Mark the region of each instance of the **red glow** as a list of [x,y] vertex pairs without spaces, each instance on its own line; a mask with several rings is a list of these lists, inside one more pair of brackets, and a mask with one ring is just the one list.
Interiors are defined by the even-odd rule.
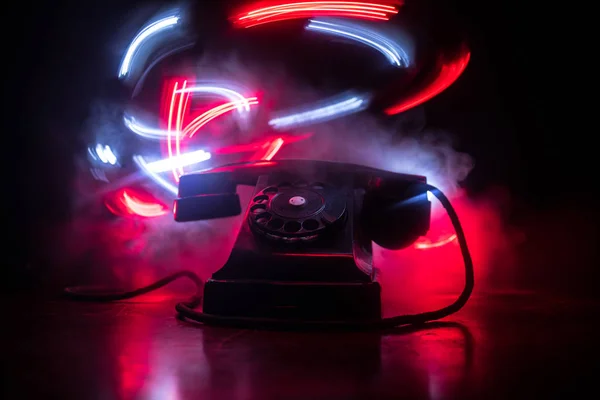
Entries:
[[405,111],[423,103],[441,93],[456,81],[467,67],[470,59],[470,52],[467,51],[462,53],[455,59],[450,62],[443,64],[436,78],[430,84],[420,91],[402,100],[396,104],[386,109],[385,113],[389,115],[397,114]]
[[166,206],[157,202],[147,194],[135,190],[130,188],[123,189],[114,194],[114,198],[105,202],[106,207],[114,214],[118,216],[140,217],[149,218],[157,217],[167,214],[168,210]]
[[319,16],[341,17],[354,18],[373,20],[389,20],[390,16],[398,13],[398,9],[393,4],[402,4],[398,1],[394,2],[387,2],[390,4],[380,4],[367,2],[347,1],[304,1],[274,5],[262,7],[255,3],[252,5],[250,10],[239,14],[233,18],[234,24],[246,28],[263,24],[285,20],[309,18]]
[[254,142],[247,144],[233,145],[210,151],[214,154],[231,154],[255,151],[262,147],[264,141],[259,142]]
[[[387,310],[384,314],[412,313],[440,307],[447,304],[461,291],[464,284],[464,267],[460,249],[455,240],[446,243],[421,249],[416,245],[397,251],[374,248],[374,264],[380,267],[382,286],[382,300]],[[514,270],[514,256],[513,239],[506,227],[498,209],[504,201],[501,192],[495,193],[475,201],[465,196],[451,200],[463,227],[474,264],[476,283],[475,295],[482,288],[498,287],[511,281]],[[432,217],[430,233],[426,236],[432,244],[451,237],[454,233],[449,217],[443,213],[436,217]]]

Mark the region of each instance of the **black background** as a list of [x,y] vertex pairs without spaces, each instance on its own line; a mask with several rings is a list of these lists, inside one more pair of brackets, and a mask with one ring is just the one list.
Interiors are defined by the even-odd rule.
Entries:
[[[575,84],[562,82],[580,72],[571,65],[567,49],[556,33],[556,17],[534,2],[513,4],[509,2],[457,1],[421,1],[418,6],[435,21],[454,20],[467,34],[472,53],[472,59],[467,71],[451,88],[425,105],[428,123],[448,130],[460,138],[457,146],[477,159],[477,166],[467,180],[466,187],[475,194],[495,185],[507,187],[522,206],[514,212],[533,213],[543,210],[588,209],[595,207],[594,188],[592,132],[582,132],[571,122],[565,125],[561,121],[579,119],[571,104],[582,101],[564,93],[563,88]],[[106,40],[114,37],[142,2],[108,0],[85,2],[60,2],[16,5],[6,16],[15,23],[4,24],[4,90],[4,175],[7,179],[4,194],[9,223],[4,233],[8,240],[8,286],[22,278],[36,250],[31,234],[44,225],[59,222],[68,218],[70,195],[69,183],[73,176],[72,155],[83,148],[76,136],[89,110],[89,102],[102,91],[115,65]],[[205,11],[224,16],[224,2],[202,3]],[[574,228],[563,222],[549,228],[568,231]]]

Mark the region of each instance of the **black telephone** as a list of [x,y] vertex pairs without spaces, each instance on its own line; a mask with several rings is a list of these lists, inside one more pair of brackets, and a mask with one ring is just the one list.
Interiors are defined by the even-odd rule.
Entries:
[[[179,184],[179,195],[174,204],[174,219],[179,222],[186,222],[236,216],[242,212],[236,185],[251,185],[255,188],[234,246],[227,262],[205,283],[193,271],[179,271],[148,286],[125,292],[85,287],[71,287],[64,291],[71,299],[93,301],[117,301],[141,295],[157,289],[181,277],[187,277],[196,284],[198,292],[190,301],[176,304],[179,317],[201,323],[239,327],[299,329],[309,328],[380,329],[426,322],[443,318],[460,310],[468,301],[474,286],[473,264],[459,219],[449,200],[440,190],[426,183],[425,177],[394,173],[363,166],[331,162],[306,160],[280,160],[238,163],[181,176]],[[427,193],[435,195],[445,208],[455,229],[465,266],[465,287],[455,302],[441,309],[417,314],[381,318],[380,287],[372,260],[372,242],[389,249],[399,249],[409,245],[429,230],[430,206]]]
[[[436,188],[427,184],[425,177],[401,174],[358,165],[312,160],[281,160],[238,163],[182,176],[179,183],[179,195],[174,204],[175,221],[186,222],[241,215],[242,209],[236,185],[249,185],[255,188],[234,246],[227,262],[204,285],[202,314],[180,303],[177,310],[185,316],[205,322],[248,323],[262,325],[280,325],[383,326],[416,323],[441,318],[457,311],[467,302],[473,287],[473,267],[461,226],[449,200]],[[464,291],[454,304],[441,310],[416,315],[381,319],[380,287],[372,260],[372,242],[389,249],[399,249],[411,244],[429,230],[431,204],[427,197],[428,191],[439,198],[451,217],[465,261],[466,283]]]

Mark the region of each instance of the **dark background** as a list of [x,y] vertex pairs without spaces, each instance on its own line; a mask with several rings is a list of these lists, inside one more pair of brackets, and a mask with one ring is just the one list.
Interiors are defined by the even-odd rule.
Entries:
[[[497,185],[508,188],[513,198],[512,211],[506,216],[518,222],[534,215],[543,221],[534,245],[542,252],[545,246],[544,236],[576,237],[580,229],[596,234],[596,219],[593,179],[592,139],[586,139],[592,132],[580,132],[571,121],[566,125],[558,121],[579,119],[571,110],[572,96],[565,94],[562,82],[578,74],[577,67],[572,66],[563,45],[557,46],[556,16],[564,10],[555,10],[552,16],[536,2],[512,4],[507,2],[413,0],[433,26],[444,26],[443,21],[452,21],[467,34],[472,53],[471,62],[465,74],[449,90],[425,105],[428,123],[448,130],[457,136],[459,149],[473,156],[478,164],[464,185],[475,195]],[[106,0],[101,2],[58,2],[36,5],[21,3],[8,12],[16,23],[4,25],[4,79],[5,145],[4,172],[8,180],[4,190],[9,224],[5,231],[8,241],[7,277],[3,284],[14,289],[29,286],[35,281],[35,271],[44,260],[36,260],[37,232],[44,227],[66,220],[69,215],[70,186],[74,173],[72,155],[84,148],[77,136],[89,110],[89,102],[105,89],[106,81],[117,65],[107,41],[115,36],[143,2]],[[531,281],[541,278],[560,284],[565,275],[555,270],[575,267],[568,260],[578,247],[596,243],[588,237],[584,242],[557,243],[556,238],[548,242],[567,262],[551,272],[531,272]],[[582,287],[599,275],[593,267],[595,259],[576,260],[576,274],[569,279],[575,288]],[[213,1],[202,4],[206,12],[223,13],[222,2]],[[207,33],[214,27],[204,25]]]
[[[3,225],[2,294],[17,292],[0,302],[8,329],[2,369],[8,372],[2,398],[70,398],[128,398],[149,393],[174,377],[182,397],[233,398],[307,398],[321,392],[323,398],[363,398],[433,397],[430,386],[447,398],[580,398],[597,386],[598,342],[598,301],[580,300],[579,296],[597,296],[599,280],[596,143],[597,129],[593,81],[598,74],[585,68],[587,60],[594,59],[596,47],[585,44],[585,36],[572,27],[596,28],[583,22],[583,14],[596,15],[573,2],[554,4],[538,1],[406,0],[421,10],[423,21],[444,34],[447,21],[453,21],[456,30],[447,30],[448,36],[464,30],[473,55],[464,75],[450,88],[424,106],[428,123],[456,135],[458,149],[473,156],[477,165],[464,184],[473,197],[494,197],[494,187],[502,187],[511,193],[501,214],[506,224],[523,232],[527,240],[517,247],[515,266],[494,263],[497,270],[516,268],[515,290],[485,293],[476,277],[476,292],[465,309],[437,328],[368,334],[247,332],[215,327],[192,327],[174,319],[173,301],[83,305],[72,302],[38,301],[59,268],[43,258],[48,229],[69,220],[74,155],[86,150],[80,134],[92,100],[108,90],[107,80],[117,68],[119,49],[107,43],[121,33],[144,3],[126,0],[66,1],[42,3],[20,2],[5,4],[2,26],[3,80]],[[207,13],[220,13],[222,1],[212,0],[202,4]],[[215,17],[213,25],[202,25],[203,35],[209,35],[224,19]]]

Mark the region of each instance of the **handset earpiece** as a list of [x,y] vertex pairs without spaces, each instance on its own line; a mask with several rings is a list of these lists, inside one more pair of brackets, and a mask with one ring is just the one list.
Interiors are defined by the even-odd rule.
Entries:
[[242,211],[239,197],[236,191],[238,184],[245,185],[255,185],[260,175],[265,173],[267,169],[271,169],[275,163],[266,162],[264,163],[241,163],[228,165],[203,172],[190,173],[180,177],[178,193],[178,197],[174,203],[174,219],[178,222],[187,222],[230,217],[240,215]]
[[396,250],[409,246],[429,230],[431,204],[427,197],[427,191],[422,182],[397,174],[385,178],[377,177],[372,178],[365,193],[360,220],[361,227],[367,236],[378,245],[387,249]]

